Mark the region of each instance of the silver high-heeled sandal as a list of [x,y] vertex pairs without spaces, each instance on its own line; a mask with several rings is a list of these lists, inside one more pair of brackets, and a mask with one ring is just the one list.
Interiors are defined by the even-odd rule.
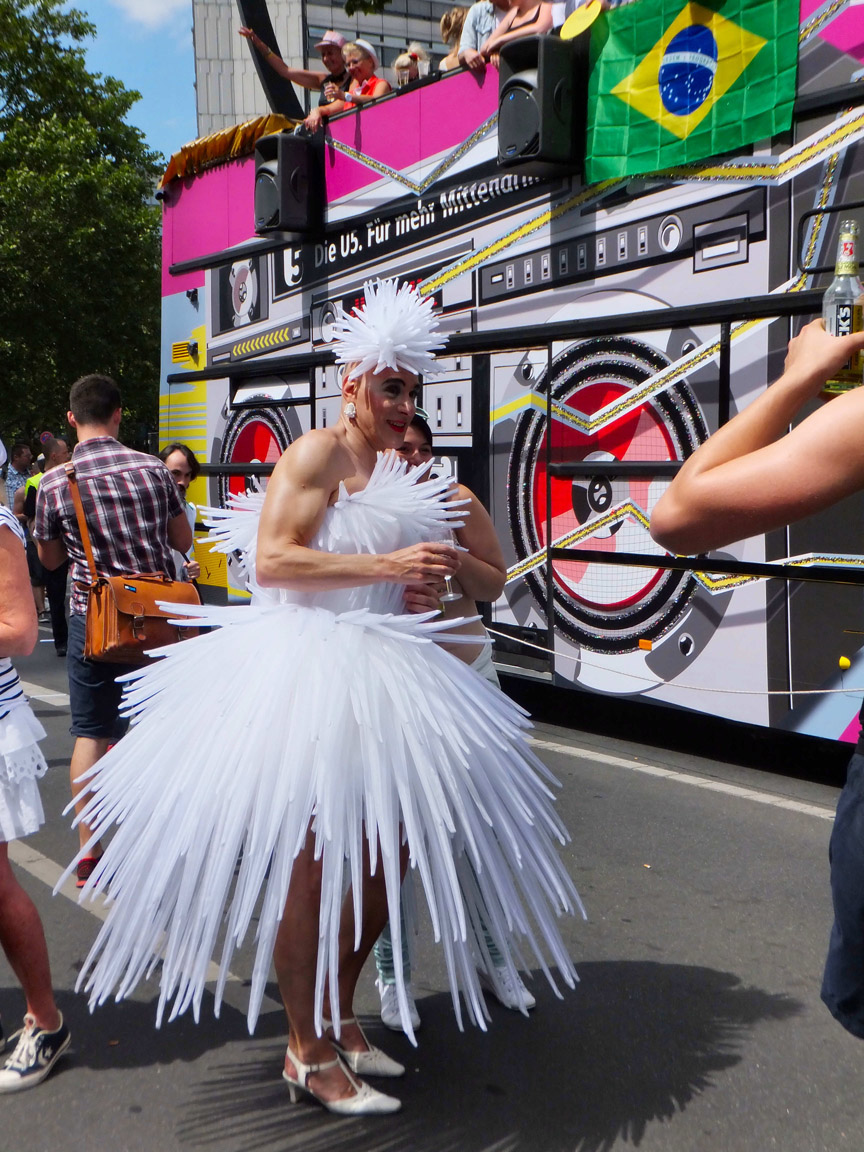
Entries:
[[[339,1055],[333,1060],[322,1063],[304,1064],[288,1046],[287,1054],[295,1068],[298,1079],[292,1078],[284,1068],[282,1075],[288,1086],[291,1103],[297,1103],[302,1095],[306,1095],[332,1113],[342,1115],[381,1115],[394,1113],[401,1109],[401,1101],[378,1091],[353,1076]],[[308,1076],[339,1066],[354,1089],[354,1094],[340,1099],[324,1100],[308,1086]]]
[[[353,1052],[347,1051],[336,1038],[329,1037],[334,1048],[351,1071],[362,1076],[366,1075],[390,1078],[402,1077],[406,1068],[370,1042],[356,1018],[341,1019],[341,1025],[356,1025],[368,1047],[367,1051]],[[332,1027],[332,1023],[325,1018],[323,1022],[325,1029]]]

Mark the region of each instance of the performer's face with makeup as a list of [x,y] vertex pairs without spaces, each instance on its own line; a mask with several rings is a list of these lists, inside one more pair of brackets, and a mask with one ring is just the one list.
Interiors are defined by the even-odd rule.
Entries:
[[352,396],[346,388],[346,400],[354,399],[357,412],[355,423],[373,445],[380,449],[401,447],[406,431],[414,414],[419,392],[417,377],[410,373],[386,369],[380,373],[367,372],[360,377],[359,385]]

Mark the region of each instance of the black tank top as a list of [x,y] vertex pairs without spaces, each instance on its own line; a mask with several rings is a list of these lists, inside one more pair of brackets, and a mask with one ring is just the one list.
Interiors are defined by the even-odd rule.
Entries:
[[350,77],[346,68],[340,75],[336,75],[328,74],[321,82],[320,87],[319,106],[323,106],[329,102],[324,95],[324,89],[326,85],[332,82],[342,89],[346,91],[350,81]]

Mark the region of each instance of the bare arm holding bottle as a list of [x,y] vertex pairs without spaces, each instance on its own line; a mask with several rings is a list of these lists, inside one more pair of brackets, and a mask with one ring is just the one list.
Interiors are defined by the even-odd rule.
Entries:
[[697,554],[783,525],[818,512],[864,486],[864,389],[851,390],[818,410],[789,432],[789,426],[807,402],[815,398],[835,372],[864,347],[864,331],[836,338],[827,333],[821,319],[810,323],[790,342],[783,376],[716,433],[688,459],[657,504],[651,519],[651,534],[656,541],[676,554]]

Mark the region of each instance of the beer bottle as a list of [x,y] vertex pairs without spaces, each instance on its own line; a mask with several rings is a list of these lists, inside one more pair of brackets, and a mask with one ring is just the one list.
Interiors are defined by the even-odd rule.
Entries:
[[[859,232],[857,221],[848,220],[841,222],[834,279],[823,296],[823,318],[826,330],[833,335],[842,336],[864,328],[864,288],[858,274],[858,257],[857,244]],[[862,375],[864,371],[864,356],[857,352],[826,384],[823,391],[830,394],[840,393],[862,384]]]

